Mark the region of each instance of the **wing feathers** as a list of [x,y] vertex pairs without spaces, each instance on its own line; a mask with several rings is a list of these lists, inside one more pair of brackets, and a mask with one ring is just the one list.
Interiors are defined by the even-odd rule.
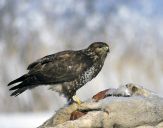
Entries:
[[39,63],[37,61],[32,63],[27,67],[27,70],[30,70],[31,69]]
[[26,74],[17,79],[9,83],[9,85],[19,82],[22,82],[14,86],[9,89],[10,91],[14,90],[14,92],[10,95],[13,96],[17,96],[23,92],[28,89],[30,89],[39,85],[36,83],[40,83],[39,82],[36,76],[32,76],[28,74]]
[[10,91],[13,90],[15,91],[13,92],[12,92],[11,96],[17,96],[22,93],[30,87],[30,85],[28,85],[28,82],[24,81],[23,82],[9,89]]
[[83,51],[65,51],[47,56],[44,57],[30,64],[27,69],[29,70],[29,72],[15,80],[11,81],[8,85],[9,86],[18,82],[22,82],[9,89],[15,91],[10,95],[12,96],[16,96],[28,89],[41,85],[54,84],[59,84],[64,82],[68,82],[78,78],[81,74],[89,68],[93,63],[93,62],[89,57],[84,54],[83,55]]
[[26,79],[26,77],[27,79],[29,75],[27,74],[24,75],[10,82],[8,85],[9,86],[15,83],[20,82]]
[[[27,68],[27,70],[30,70],[40,63],[41,64],[47,63],[53,61],[54,60],[56,55],[55,54],[51,54],[51,55],[46,56],[40,59],[39,59],[36,61],[30,64]],[[56,54],[58,54],[57,52]]]
[[21,88],[16,90],[9,96],[17,96],[27,90],[27,88]]

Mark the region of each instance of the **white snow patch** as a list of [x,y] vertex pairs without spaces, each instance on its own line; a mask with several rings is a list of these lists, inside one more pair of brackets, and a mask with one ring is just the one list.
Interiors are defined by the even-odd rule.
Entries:
[[43,113],[21,113],[7,114],[9,113],[5,114],[7,113],[0,114],[0,128],[35,128],[39,126],[49,118],[50,118],[53,113],[45,112]]

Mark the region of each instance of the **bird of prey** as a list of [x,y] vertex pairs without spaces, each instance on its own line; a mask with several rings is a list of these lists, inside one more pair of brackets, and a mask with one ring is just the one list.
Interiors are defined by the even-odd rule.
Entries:
[[51,85],[54,91],[58,92],[66,97],[68,101],[69,102],[73,101],[73,96],[75,96],[77,90],[87,83],[87,82],[92,80],[101,70],[108,52],[109,52],[109,47],[106,43],[102,42],[93,42],[88,48],[76,51],[70,50],[64,51],[49,55],[37,60],[29,65],[27,69],[29,72],[18,78],[10,82],[8,85],[9,86],[13,84],[18,83],[18,84],[10,88],[9,90],[14,90],[14,92],[12,92],[11,96],[17,96],[28,89],[31,89],[38,86],[43,85]]

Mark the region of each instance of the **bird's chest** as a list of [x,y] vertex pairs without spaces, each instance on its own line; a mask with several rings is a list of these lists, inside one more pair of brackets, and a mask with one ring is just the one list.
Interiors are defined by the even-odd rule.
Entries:
[[80,77],[80,82],[79,80],[80,85],[86,84],[87,82],[91,80],[95,77],[96,77],[97,73],[98,74],[102,67],[101,65],[96,66],[95,64],[94,66],[93,66],[84,72]]
[[65,96],[69,96],[70,97],[74,95],[78,89],[82,87],[84,85],[89,81],[93,79],[95,77],[96,77],[100,70],[101,70],[102,66],[102,65],[95,65],[91,67],[78,77],[78,78],[73,81],[69,82],[65,82],[62,86],[62,92],[63,92]]

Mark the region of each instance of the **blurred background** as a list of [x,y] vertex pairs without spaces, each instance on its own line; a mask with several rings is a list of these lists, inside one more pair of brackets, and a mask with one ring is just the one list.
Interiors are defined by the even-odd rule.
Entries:
[[113,87],[116,88],[121,85],[131,82],[140,85],[153,91],[162,96],[163,96],[163,29],[163,8],[162,10],[163,0],[124,0],[72,0],[0,0],[0,98],[0,127],[7,128],[30,128],[38,126],[51,116],[55,111],[64,106],[66,102],[64,98],[53,92],[46,87],[38,87],[32,90],[27,91],[17,97],[10,97],[9,89],[6,85],[12,80],[22,75],[27,72],[26,68],[33,61],[46,55],[69,49],[76,50],[86,48],[91,43],[95,41],[102,41],[107,42],[110,46],[111,52],[106,59],[104,67],[97,77],[79,90],[77,94],[83,101],[91,97],[98,92],[107,88]]

